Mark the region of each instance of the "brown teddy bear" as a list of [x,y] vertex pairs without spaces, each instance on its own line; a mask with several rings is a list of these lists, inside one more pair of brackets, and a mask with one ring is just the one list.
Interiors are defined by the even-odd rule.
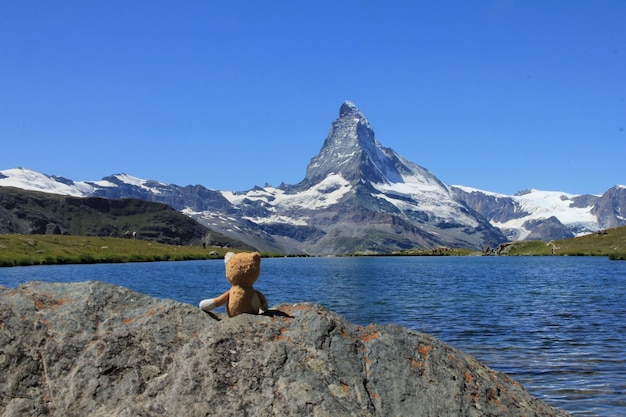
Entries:
[[224,258],[226,266],[226,277],[232,286],[230,290],[215,298],[202,300],[199,306],[202,310],[208,312],[222,305],[226,304],[226,311],[229,317],[234,317],[242,313],[259,314],[260,310],[268,311],[268,304],[266,298],[262,293],[254,289],[253,286],[260,274],[260,265],[261,259],[259,253],[241,253],[235,254],[229,251]]

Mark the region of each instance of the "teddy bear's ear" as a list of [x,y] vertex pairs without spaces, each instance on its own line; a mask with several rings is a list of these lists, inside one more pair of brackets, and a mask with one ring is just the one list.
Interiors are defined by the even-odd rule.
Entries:
[[227,252],[224,257],[224,262],[226,265],[235,254],[234,252]]

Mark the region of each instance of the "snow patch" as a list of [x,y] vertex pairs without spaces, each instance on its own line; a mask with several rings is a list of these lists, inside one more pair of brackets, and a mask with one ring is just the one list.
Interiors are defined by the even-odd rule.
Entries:
[[74,183],[74,185],[69,185],[58,181],[50,176],[25,168],[15,168],[1,171],[0,186],[13,187],[34,191],[79,197],[83,197],[89,195],[94,189],[86,183]]
[[98,180],[100,181],[95,181],[91,183],[94,184],[100,187],[108,188],[112,188],[117,186],[117,185],[107,180]]
[[315,210],[331,206],[337,203],[346,194],[352,189],[349,183],[341,174],[331,174],[319,183],[302,192],[293,194],[287,193],[283,190],[272,187],[259,188],[243,193],[238,193],[227,191],[222,191],[221,194],[233,205],[239,205],[246,199],[253,201],[261,201],[267,203],[271,202],[272,206],[278,210],[299,209]]
[[459,185],[451,185],[451,187],[457,188],[463,191],[468,193],[477,192],[488,196],[499,197],[505,197],[507,198],[512,196],[488,191],[486,191],[472,187],[465,186]]
[[[521,211],[532,213],[522,218],[512,219],[506,222],[492,222],[493,226],[503,229],[518,229],[520,233],[519,239],[525,239],[530,233],[522,228],[522,224],[529,220],[540,220],[547,219],[553,216],[557,218],[561,223],[567,226],[577,226],[582,229],[587,230],[594,230],[599,228],[596,216],[591,213],[593,206],[581,207],[571,207],[572,202],[579,195],[553,191],[543,191],[532,189],[522,195],[509,196],[519,207]],[[588,232],[582,231],[578,235],[586,234]]]
[[452,198],[447,188],[436,181],[425,176],[417,175],[403,176],[404,182],[384,183],[371,184],[381,193],[372,196],[386,200],[403,212],[412,211],[422,211],[430,213],[433,217],[461,223],[473,227],[478,226],[477,221],[468,216],[461,210],[462,206]]
[[244,217],[244,219],[251,221],[258,224],[272,224],[277,223],[284,224],[288,224],[296,226],[307,226],[307,222],[302,218],[295,219],[287,216],[277,215],[270,215],[272,216],[265,217],[259,218],[261,217]]
[[127,174],[117,174],[113,176],[121,182],[129,185],[138,187],[151,192],[155,194],[160,194],[161,192],[158,188],[151,186],[147,186],[148,183],[157,185],[162,186],[167,186],[166,184],[154,181],[150,181],[141,179]]

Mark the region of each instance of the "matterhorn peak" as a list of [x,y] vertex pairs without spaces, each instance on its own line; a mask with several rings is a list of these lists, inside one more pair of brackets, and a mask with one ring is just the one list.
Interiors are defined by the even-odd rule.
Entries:
[[356,105],[352,102],[348,100],[347,100],[341,105],[339,113],[339,117],[342,117],[350,115],[362,114]]
[[297,186],[304,188],[317,184],[331,175],[339,174],[343,179],[355,184],[397,183],[404,182],[404,176],[412,176],[421,175],[423,169],[403,159],[392,150],[384,147],[376,140],[374,132],[367,119],[354,103],[350,101],[344,101],[339,110],[339,117],[332,124],[329,133],[319,154],[312,159],[307,169],[306,178]]
[[360,122],[369,129],[371,129],[369,122],[366,117],[352,101],[346,100],[341,106],[339,112],[339,119],[344,119],[348,118]]

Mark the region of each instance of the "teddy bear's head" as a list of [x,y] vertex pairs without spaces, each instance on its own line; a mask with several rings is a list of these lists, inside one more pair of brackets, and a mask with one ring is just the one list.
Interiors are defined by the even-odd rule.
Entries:
[[260,275],[260,267],[261,259],[259,253],[253,252],[255,253],[239,253],[232,256],[226,263],[226,276],[231,285],[236,285],[244,287],[251,287]]

